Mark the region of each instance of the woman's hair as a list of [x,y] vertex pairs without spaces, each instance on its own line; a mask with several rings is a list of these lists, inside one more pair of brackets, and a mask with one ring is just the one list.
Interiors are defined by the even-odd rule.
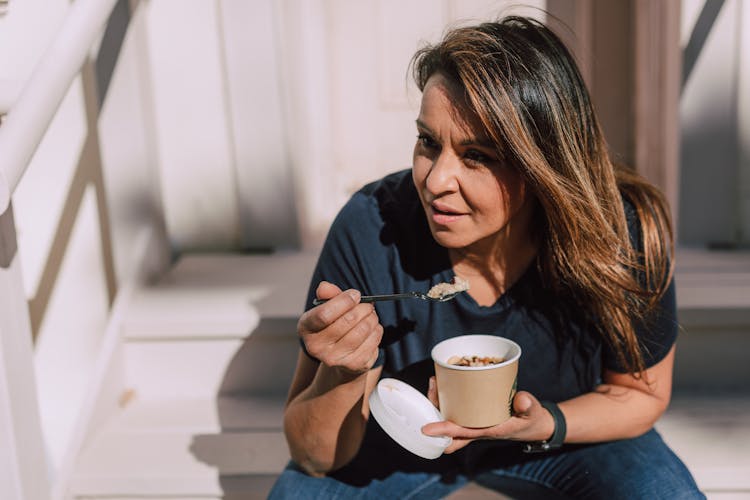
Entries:
[[[539,202],[534,230],[539,242],[538,266],[544,283],[556,296],[570,301],[584,312],[586,321],[597,329],[618,355],[620,364],[638,376],[644,369],[643,353],[636,336],[633,319],[640,317],[656,304],[671,280],[673,243],[669,209],[662,194],[634,172],[612,162],[583,80],[571,55],[559,38],[549,29],[535,20],[512,16],[499,21],[450,30],[440,43],[420,49],[413,58],[412,69],[418,86],[422,91],[431,75],[439,73],[462,88],[469,107],[475,113],[506,164],[519,171]],[[639,246],[630,240],[623,198],[632,204],[640,223]]]

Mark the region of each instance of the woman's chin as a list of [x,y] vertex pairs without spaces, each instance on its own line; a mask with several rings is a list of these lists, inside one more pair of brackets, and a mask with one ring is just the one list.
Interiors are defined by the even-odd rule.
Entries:
[[437,230],[431,227],[431,232],[436,242],[441,246],[450,249],[464,248],[471,243],[464,235],[456,234],[455,232],[442,230]]

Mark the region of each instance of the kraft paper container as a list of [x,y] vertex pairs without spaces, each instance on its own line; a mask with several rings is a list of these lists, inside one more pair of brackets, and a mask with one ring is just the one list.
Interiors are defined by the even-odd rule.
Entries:
[[[511,417],[512,401],[516,391],[516,380],[521,349],[519,345],[506,338],[489,335],[464,335],[442,341],[434,347],[431,353],[435,366],[440,411],[444,418],[464,427],[480,428],[498,425]],[[448,364],[447,360],[453,356],[473,356],[506,358],[504,362],[483,367],[463,367]]]

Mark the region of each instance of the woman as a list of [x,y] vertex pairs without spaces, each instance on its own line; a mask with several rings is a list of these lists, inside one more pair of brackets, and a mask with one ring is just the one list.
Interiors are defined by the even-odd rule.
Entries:
[[[422,95],[412,169],[392,174],[356,193],[334,221],[315,271],[305,313],[297,324],[302,346],[285,413],[285,430],[293,461],[273,488],[271,498],[433,498],[445,496],[471,480],[519,498],[703,498],[688,471],[652,428],[669,403],[677,326],[671,262],[671,228],[666,203],[658,191],[629,170],[612,164],[584,84],[570,54],[551,31],[536,21],[512,16],[495,23],[454,29],[438,44],[416,53],[413,72]],[[412,455],[393,442],[369,416],[367,398],[380,377],[386,375],[402,379],[436,399],[430,350],[438,341],[464,333],[490,333],[511,338],[523,347],[512,419],[488,429],[467,429],[447,421],[426,425],[421,432],[454,438],[443,456],[431,462]],[[360,295],[426,289],[459,275],[470,282],[470,290],[445,304],[414,301],[359,303]],[[313,308],[315,297],[328,301]]]

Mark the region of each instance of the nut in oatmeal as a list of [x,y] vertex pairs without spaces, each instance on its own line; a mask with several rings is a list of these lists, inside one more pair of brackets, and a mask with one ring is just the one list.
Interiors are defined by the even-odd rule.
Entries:
[[476,355],[470,356],[461,356],[453,355],[447,361],[447,363],[455,366],[476,367],[482,367],[501,363],[505,361],[506,358],[490,356],[481,357]]

